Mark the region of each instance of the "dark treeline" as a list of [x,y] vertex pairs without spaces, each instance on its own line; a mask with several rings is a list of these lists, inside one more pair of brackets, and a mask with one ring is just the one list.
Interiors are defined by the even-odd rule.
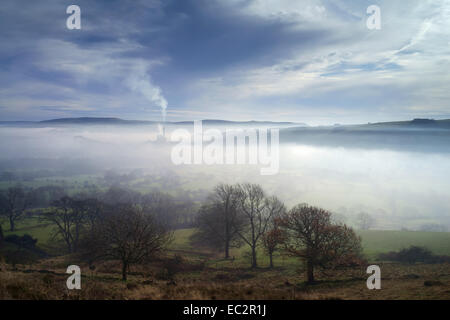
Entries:
[[69,196],[63,187],[57,186],[47,186],[36,188],[26,188],[19,186],[15,186],[0,192],[0,215],[4,217],[8,222],[10,231],[15,231],[17,222],[29,215],[46,216],[50,212],[60,210],[66,210],[72,212],[78,211],[95,203],[103,207],[122,205],[133,205],[142,207],[154,214],[156,219],[173,229],[189,227],[193,225],[194,217],[196,211],[194,202],[188,200],[186,196],[181,200],[159,191],[155,191],[144,194],[138,192],[130,189],[118,186],[111,187],[105,192],[97,191],[82,192]]
[[[270,267],[274,267],[273,254],[278,251],[283,254],[300,258],[306,265],[308,282],[314,282],[314,268],[328,269],[362,263],[361,241],[352,229],[341,223],[336,222],[328,211],[303,204],[298,205],[289,210],[277,197],[267,194],[260,185],[247,183],[233,185],[219,184],[199,208],[192,201],[176,199],[167,194],[157,191],[145,194],[126,188],[115,186],[103,192],[99,191],[67,195],[63,188],[50,186],[33,189],[26,189],[19,186],[10,188],[0,194],[0,213],[9,223],[9,230],[14,232],[17,222],[28,216],[36,218],[44,225],[51,225],[53,244],[60,247],[60,254],[72,254],[91,265],[96,261],[109,259],[120,261],[122,268],[122,279],[126,280],[130,265],[145,264],[166,249],[172,238],[172,232],[178,228],[196,228],[191,240],[197,246],[205,246],[223,252],[225,259],[230,259],[230,249],[244,246],[249,249],[252,269],[258,267],[258,249],[262,248],[270,259]],[[11,241],[34,248],[35,241],[15,236]],[[4,237],[0,229],[1,241]]]
[[[122,277],[125,281],[130,265],[146,262],[165,248],[170,241],[173,230],[193,226],[195,207],[194,203],[185,200],[181,201],[161,192],[153,192],[145,194],[121,187],[111,187],[106,192],[88,193],[80,193],[70,196],[65,193],[63,188],[50,186],[33,189],[28,189],[17,186],[9,188],[0,194],[0,214],[8,222],[10,231],[15,231],[17,222],[28,217],[36,218],[41,224],[52,226],[52,245],[59,248],[59,254],[74,254],[91,265],[96,261],[109,259],[121,261],[122,267]],[[8,236],[4,239],[3,231],[0,227],[0,243],[4,240],[16,246],[16,250],[9,252],[8,257],[13,263],[27,261],[27,252],[36,252],[36,240],[27,235],[22,237],[15,235]]]
[[289,211],[277,197],[267,195],[259,185],[251,184],[226,185],[222,184],[215,188],[205,203],[200,208],[196,223],[197,231],[191,239],[193,243],[203,244],[217,250],[222,250],[226,259],[230,258],[230,248],[235,247],[247,246],[251,253],[251,268],[258,267],[257,250],[261,246],[270,257],[270,266],[273,267],[273,255],[275,251],[279,250],[288,255],[300,258],[305,262],[307,270],[307,282],[314,282],[314,269],[318,267],[326,269],[363,263],[362,255],[361,240],[350,227],[334,221],[330,212],[322,209],[302,204],[296,206]]

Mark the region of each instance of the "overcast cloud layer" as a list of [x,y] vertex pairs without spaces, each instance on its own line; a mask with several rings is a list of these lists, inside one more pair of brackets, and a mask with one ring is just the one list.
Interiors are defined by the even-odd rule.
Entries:
[[[163,108],[169,120],[217,118],[233,120],[264,120],[308,122],[312,124],[345,123],[407,119],[417,117],[450,118],[450,0],[333,1],[243,0],[219,1],[206,0],[152,1],[30,1],[2,0],[0,7],[0,120],[40,120],[59,117],[96,116],[113,116],[128,119],[161,120]],[[66,7],[74,3],[81,7],[82,30],[67,30],[66,25]],[[366,8],[373,3],[381,7],[381,30],[369,30],[366,26]]]

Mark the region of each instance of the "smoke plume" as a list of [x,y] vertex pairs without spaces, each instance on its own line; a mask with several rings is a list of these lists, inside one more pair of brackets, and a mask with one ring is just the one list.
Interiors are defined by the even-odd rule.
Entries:
[[146,68],[139,68],[133,71],[132,74],[127,80],[127,84],[132,90],[141,94],[148,100],[152,103],[153,106],[157,106],[161,109],[162,121],[165,122],[166,118],[166,112],[168,103],[164,96],[163,96],[161,88],[153,84],[149,76],[146,71]]

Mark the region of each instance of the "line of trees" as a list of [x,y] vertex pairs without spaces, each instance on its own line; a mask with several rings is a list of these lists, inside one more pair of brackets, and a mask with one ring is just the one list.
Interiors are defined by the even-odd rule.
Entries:
[[[35,208],[51,200],[49,205],[38,210],[40,219],[54,227],[53,239],[64,244],[67,253],[76,254],[91,264],[95,261],[111,259],[120,261],[122,266],[122,279],[126,280],[130,265],[145,263],[166,249],[172,238],[172,231],[178,226],[183,215],[189,216],[193,209],[192,204],[187,202],[179,203],[166,194],[156,192],[144,195],[130,190],[114,187],[101,194],[71,197],[64,195],[55,200],[54,196],[61,195],[60,190],[47,189],[33,190],[24,190],[18,187],[11,188],[4,194],[0,195],[0,212],[9,219],[11,231],[15,229],[15,222],[22,218],[28,208]],[[230,258],[230,248],[246,246],[251,253],[251,268],[258,267],[258,249],[262,248],[269,257],[271,267],[273,267],[273,254],[279,250],[284,254],[300,258],[305,262],[308,282],[314,282],[314,268],[328,269],[361,262],[361,240],[351,228],[332,219],[331,213],[323,209],[302,204],[288,210],[280,199],[266,193],[260,185],[247,183],[234,185],[222,184],[218,185],[199,209],[196,218],[197,231],[192,240],[223,252],[225,259]],[[42,200],[45,193],[47,201]]]
[[273,267],[273,254],[279,249],[285,254],[300,258],[305,261],[307,273],[307,282],[314,282],[314,269],[318,267],[327,269],[345,265],[353,265],[361,262],[361,240],[349,226],[333,221],[331,213],[323,209],[302,204],[288,210],[282,202],[275,197],[267,195],[259,185],[253,184],[244,184],[228,185],[222,184],[217,186],[199,211],[197,219],[197,231],[192,240],[198,243],[206,244],[210,247],[223,251],[226,259],[230,257],[230,247],[248,246],[251,252],[251,268],[257,268],[257,248],[262,247],[269,257],[271,267]]
[[230,248],[246,245],[250,248],[251,254],[251,263],[252,267],[257,267],[257,247],[261,244],[263,235],[267,232],[276,217],[279,217],[285,210],[284,204],[275,197],[268,197],[260,186],[255,184],[244,184],[230,185],[220,184],[214,190],[207,200],[200,209],[197,219],[197,225],[198,231],[193,240],[199,243],[204,243],[211,247],[222,249],[227,260],[230,256]]
[[[108,205],[133,204],[141,205],[158,216],[158,219],[163,220],[172,228],[190,227],[193,223],[196,210],[196,204],[183,195],[176,199],[169,195],[159,191],[155,191],[145,194],[126,188],[116,186],[110,187],[106,192],[80,193],[69,197],[64,188],[57,186],[45,186],[37,188],[26,188],[19,185],[0,191],[0,216],[9,223],[9,231],[16,231],[17,223],[27,216],[27,212],[31,214],[40,211],[46,211],[48,214],[48,208],[58,209],[55,211],[62,211],[64,207],[71,206],[74,210],[79,211],[84,208],[75,208],[78,204],[85,208],[87,203],[84,199],[89,199],[91,203],[95,200]],[[62,212],[53,212],[53,216],[60,216]],[[48,219],[52,219],[52,215],[47,214]],[[66,206],[62,203],[66,201]]]
[[[59,246],[62,252],[72,254],[90,264],[103,260],[117,260],[121,262],[122,268],[122,279],[126,280],[131,265],[147,262],[166,249],[172,238],[173,230],[189,222],[188,218],[193,216],[194,208],[192,203],[188,201],[177,201],[168,195],[158,192],[143,194],[127,189],[113,187],[101,194],[68,196],[61,190],[56,190],[50,187],[34,189],[25,189],[21,187],[10,188],[4,193],[0,193],[0,212],[10,223],[11,232],[15,230],[15,223],[21,219],[30,211],[44,224],[52,226],[52,234],[53,246]],[[3,239],[3,230],[0,224],[0,243]]]

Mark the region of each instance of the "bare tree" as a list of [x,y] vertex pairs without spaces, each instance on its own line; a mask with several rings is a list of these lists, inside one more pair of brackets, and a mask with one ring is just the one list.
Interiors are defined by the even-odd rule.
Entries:
[[33,206],[41,208],[50,206],[53,202],[59,199],[60,199],[66,195],[65,189],[59,186],[55,186],[49,185],[50,186],[45,186],[39,187],[33,190]]
[[[0,193],[0,218],[3,216],[5,215],[6,211],[6,197],[2,194],[4,193]],[[4,239],[2,225],[3,221],[0,219],[0,238],[0,242]]]
[[307,272],[306,275],[308,284],[314,282],[314,267],[320,267],[325,269],[358,262],[361,251],[361,241],[351,228],[344,225],[333,224],[331,220],[331,213],[320,208],[303,205],[298,205],[292,209],[284,217],[280,219],[280,227],[285,231],[285,239],[284,250],[289,254],[293,256],[299,257],[305,260]]
[[80,225],[79,224],[78,232],[84,231],[93,227],[95,223],[99,220],[104,209],[105,205],[97,199],[93,198],[88,198],[84,199],[80,199],[73,202],[73,209],[75,210],[78,217],[77,221]]
[[2,244],[4,239],[3,228],[2,230],[2,226],[0,223],[0,247]]
[[209,197],[207,202],[200,209],[197,218],[197,225],[198,231],[194,238],[204,242],[214,247],[223,250],[225,259],[230,258],[230,248],[240,246],[241,242],[237,232],[242,223],[237,214],[237,207],[240,194],[239,189],[233,186],[224,184],[221,184],[215,187],[214,191]]
[[241,239],[251,248],[251,264],[252,268],[257,268],[257,248],[260,243],[261,238],[265,233],[272,218],[282,213],[284,209],[284,204],[275,197],[267,198],[263,190],[259,185],[253,184],[244,184],[238,186],[239,190],[238,210],[244,223],[237,228],[237,232]]
[[75,200],[70,197],[66,196],[54,202],[51,207],[41,213],[41,220],[52,223],[56,228],[52,238],[56,239],[59,235],[65,242],[68,252],[71,253],[77,252],[82,232],[85,231],[86,224],[89,218],[88,213],[90,212],[86,203],[81,200]]
[[374,226],[375,222],[375,220],[372,216],[367,213],[363,212],[360,212],[356,217],[356,222],[358,227],[362,230],[367,230]]
[[141,200],[142,205],[145,211],[149,213],[160,223],[164,224],[169,228],[174,229],[176,225],[178,218],[178,209],[174,200],[170,195],[157,191],[144,195]]
[[140,202],[141,194],[135,191],[128,188],[123,187],[114,185],[109,188],[101,197],[100,200],[104,203],[108,205],[114,205],[133,204],[137,204]]
[[266,252],[269,256],[270,264],[270,268],[274,268],[273,259],[273,255],[280,247],[285,241],[284,236],[285,238],[285,234],[279,226],[279,220],[280,219],[276,218],[269,229],[265,233],[262,238],[262,243],[264,248]]
[[26,192],[23,188],[19,187],[12,187],[7,189],[6,193],[3,197],[2,206],[3,207],[2,214],[5,215],[9,222],[10,226],[10,231],[15,231],[16,222],[23,218],[25,211],[31,206],[32,202],[32,198],[31,193]]
[[86,239],[83,246],[84,250],[83,254],[89,261],[110,259],[120,261],[122,266],[122,280],[126,281],[129,267],[134,264],[139,264],[147,261],[165,248],[172,238],[171,234],[166,227],[161,224],[157,223],[154,217],[143,212],[141,207],[129,205],[120,205],[114,210],[103,215],[103,219],[96,223]]

